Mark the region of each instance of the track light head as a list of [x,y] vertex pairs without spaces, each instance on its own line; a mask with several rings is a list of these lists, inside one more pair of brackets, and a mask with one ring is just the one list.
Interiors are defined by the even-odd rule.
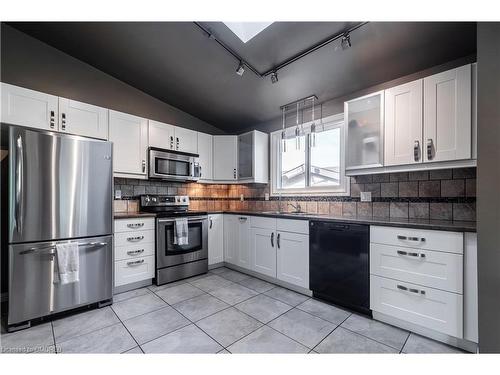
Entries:
[[350,39],[350,35],[351,34],[347,33],[345,34],[344,34],[341,40],[341,46],[344,51],[352,46]]
[[273,71],[271,74],[271,80],[272,84],[274,84],[278,82],[278,75],[277,71]]
[[236,71],[236,75],[237,73],[240,77],[241,76],[244,74],[245,69],[244,65],[242,61],[240,61],[238,67]]

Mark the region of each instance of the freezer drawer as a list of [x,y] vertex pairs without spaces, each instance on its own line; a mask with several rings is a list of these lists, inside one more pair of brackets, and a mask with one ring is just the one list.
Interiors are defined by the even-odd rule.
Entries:
[[112,298],[112,290],[113,274],[112,262],[113,236],[104,236],[64,241],[59,242],[79,242],[79,282],[62,285],[54,282],[55,246],[58,242],[54,241],[9,246],[9,300],[8,323],[10,325],[19,323],[73,308],[94,303]]

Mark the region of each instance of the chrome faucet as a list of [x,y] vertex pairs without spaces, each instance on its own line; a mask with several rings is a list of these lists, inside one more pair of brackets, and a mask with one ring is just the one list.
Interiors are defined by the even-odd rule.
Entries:
[[295,205],[291,203],[287,203],[287,207],[290,206],[292,206],[295,210],[295,212],[302,212],[301,209],[301,207],[299,203],[296,204],[298,205]]

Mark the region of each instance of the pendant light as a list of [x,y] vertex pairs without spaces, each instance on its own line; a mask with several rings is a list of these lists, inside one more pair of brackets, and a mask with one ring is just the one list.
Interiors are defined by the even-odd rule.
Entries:
[[282,128],[281,137],[282,147],[282,151],[285,152],[287,151],[286,140],[285,121],[285,107],[283,107],[282,110]]
[[312,100],[312,123],[310,129],[310,133],[311,147],[316,147],[316,133],[315,114],[315,98],[313,95]]
[[296,118],[295,141],[296,139],[296,150],[300,150],[300,138],[299,119],[299,109],[300,105],[298,101],[297,105]]

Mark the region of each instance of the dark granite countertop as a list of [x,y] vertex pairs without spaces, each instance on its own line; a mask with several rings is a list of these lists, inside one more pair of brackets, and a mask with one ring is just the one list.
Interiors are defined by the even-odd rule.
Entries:
[[218,211],[217,213],[233,214],[238,215],[260,216],[302,220],[320,220],[336,222],[351,223],[374,225],[412,228],[449,231],[468,232],[476,232],[476,222],[472,221],[457,221],[437,220],[415,219],[394,218],[382,217],[353,217],[335,216],[327,214],[295,214],[285,213],[246,211],[226,211],[222,212]]
[[119,219],[148,217],[156,217],[156,213],[138,212],[115,212],[114,215],[114,219]]
[[[412,228],[449,231],[466,232],[476,232],[476,222],[472,221],[457,221],[437,220],[415,219],[394,218],[382,217],[353,217],[335,216],[327,214],[302,214],[280,213],[269,211],[207,211],[210,214],[227,214],[256,216],[302,220],[320,220],[344,223],[356,223],[361,224]],[[146,217],[155,217],[155,213],[137,212],[114,213],[114,219]]]

